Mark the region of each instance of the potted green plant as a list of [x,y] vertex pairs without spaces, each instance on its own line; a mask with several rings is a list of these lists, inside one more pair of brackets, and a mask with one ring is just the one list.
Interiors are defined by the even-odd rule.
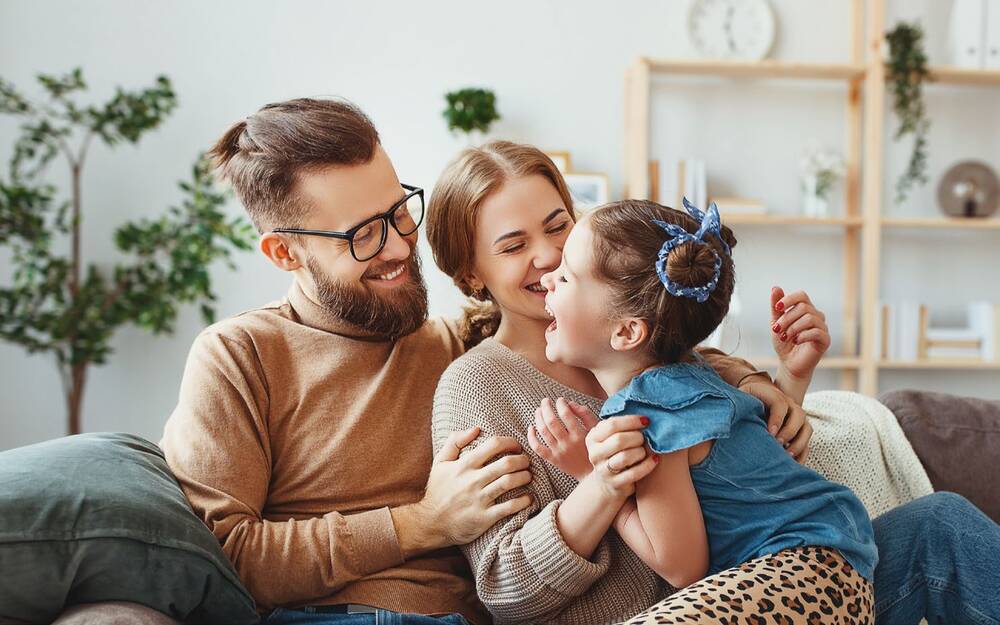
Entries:
[[492,90],[479,88],[466,88],[447,93],[445,97],[447,105],[443,115],[450,131],[462,133],[470,145],[478,142],[489,130],[492,123],[500,119],[496,106],[496,96]]
[[926,55],[923,42],[924,33],[919,23],[900,22],[893,30],[886,33],[889,50],[889,58],[887,64],[887,80],[890,86],[893,109],[899,123],[894,137],[897,141],[908,135],[913,135],[913,148],[906,168],[896,183],[896,203],[902,203],[915,185],[927,183],[927,137],[930,125],[923,98],[923,85],[929,78]]
[[[79,68],[63,76],[38,75],[45,99],[33,102],[0,78],[0,113],[16,116],[21,122],[6,178],[0,174],[0,246],[7,246],[11,262],[10,285],[0,285],[0,339],[21,345],[30,352],[53,353],[63,380],[69,434],[80,432],[82,402],[89,366],[104,364],[112,351],[110,342],[116,329],[131,322],[158,334],[172,332],[180,303],[198,303],[206,323],[215,316],[209,268],[215,260],[228,260],[233,249],[251,249],[254,237],[251,225],[241,218],[228,218],[222,210],[227,196],[215,187],[209,164],[201,157],[193,167],[191,180],[179,183],[184,200],[157,219],[144,219],[123,224],[114,234],[114,244],[126,259],[110,267],[103,263],[84,263],[81,252],[82,173],[88,151],[96,139],[111,148],[123,142],[136,144],[143,135],[156,128],[176,108],[176,97],[169,79],[161,75],[150,88],[134,91],[119,89],[104,105],[80,105],[75,96],[87,88]],[[57,188],[43,178],[49,164],[58,158],[67,162],[71,176],[70,201],[57,202]]]

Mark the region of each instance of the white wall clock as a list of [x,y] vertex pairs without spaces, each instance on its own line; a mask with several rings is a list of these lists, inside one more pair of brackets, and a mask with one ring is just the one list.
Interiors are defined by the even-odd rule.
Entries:
[[771,6],[767,0],[692,0],[688,12],[688,31],[692,46],[702,57],[750,60],[765,59],[773,44],[776,28],[775,17]]

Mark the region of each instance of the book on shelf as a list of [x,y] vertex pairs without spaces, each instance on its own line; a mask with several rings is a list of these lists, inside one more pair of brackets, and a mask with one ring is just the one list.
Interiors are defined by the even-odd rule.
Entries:
[[703,209],[707,207],[707,180],[706,165],[704,159],[688,158],[678,162],[678,192],[675,209],[683,210],[683,204],[682,199],[686,197],[694,206]]
[[881,359],[908,361],[932,360],[939,359],[1000,362],[1000,305],[982,301],[972,302],[966,308],[967,325],[962,327],[931,327],[928,307],[914,301],[905,300],[888,303],[881,301],[878,307],[879,317],[876,329],[876,347]]
[[710,197],[709,202],[715,202],[723,220],[728,215],[762,215],[767,213],[767,209],[761,201],[754,199],[731,197]]

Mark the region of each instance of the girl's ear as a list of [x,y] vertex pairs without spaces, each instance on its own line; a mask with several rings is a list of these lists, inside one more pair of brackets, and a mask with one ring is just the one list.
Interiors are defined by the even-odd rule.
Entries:
[[613,350],[622,352],[636,350],[643,346],[650,334],[647,322],[641,319],[633,317],[629,317],[621,320],[614,324],[610,343]]

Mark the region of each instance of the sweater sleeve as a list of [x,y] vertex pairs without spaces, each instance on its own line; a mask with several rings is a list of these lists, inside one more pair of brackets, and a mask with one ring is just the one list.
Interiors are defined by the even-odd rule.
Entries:
[[[528,508],[497,523],[476,540],[461,547],[472,568],[479,597],[498,623],[535,623],[553,618],[606,573],[610,565],[610,549],[606,538],[602,539],[591,559],[581,557],[567,545],[556,524],[556,512],[562,500],[555,497],[555,492],[542,467],[543,460],[522,443],[531,460],[532,483],[506,494],[500,501],[529,494],[534,500]],[[440,381],[434,402],[433,429],[435,451],[440,448],[451,432],[478,426],[483,431],[474,444],[482,442],[492,436],[515,436],[523,441],[524,437],[517,433],[520,421],[512,408],[499,399],[505,394],[496,382],[470,372],[456,372],[454,364]]]
[[271,474],[272,458],[267,427],[268,403],[267,381],[254,351],[235,339],[206,330],[196,340],[189,354],[182,381],[178,404],[167,423],[161,444],[168,462],[195,511],[215,534],[242,580],[261,608],[325,597],[350,582],[403,561],[388,507],[345,516],[333,511],[320,517],[271,521],[263,518]]
[[760,382],[772,383],[766,371],[758,369],[751,363],[743,359],[727,355],[720,350],[713,348],[700,347],[696,350],[726,383],[736,388],[749,376],[757,375],[761,376]]

